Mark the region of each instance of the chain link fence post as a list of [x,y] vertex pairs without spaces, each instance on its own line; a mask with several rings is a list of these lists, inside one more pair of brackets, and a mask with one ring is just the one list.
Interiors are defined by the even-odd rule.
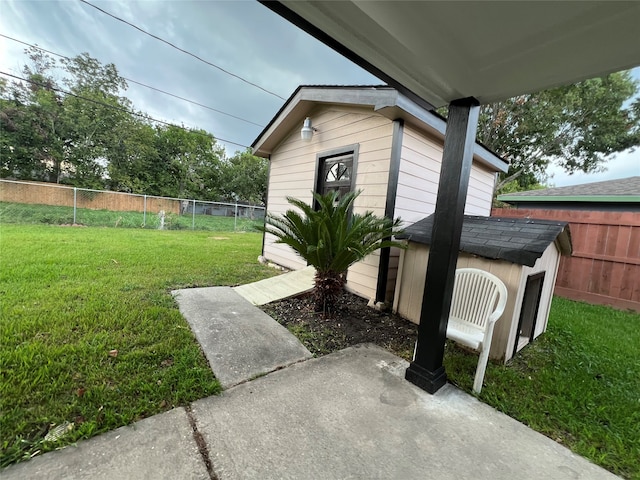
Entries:
[[236,199],[235,205],[234,222],[234,232],[237,231],[237,226],[238,208],[238,204]]
[[195,230],[195,225],[196,207],[196,201],[194,198],[193,202],[192,213],[192,230]]
[[73,223],[74,225],[78,222],[76,220],[77,210],[77,187],[74,187],[73,204]]

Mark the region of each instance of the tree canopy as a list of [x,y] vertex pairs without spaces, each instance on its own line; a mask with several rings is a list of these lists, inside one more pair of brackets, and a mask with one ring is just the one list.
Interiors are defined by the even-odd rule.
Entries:
[[86,53],[74,57],[58,60],[34,47],[25,50],[29,62],[22,69],[22,80],[0,80],[0,177],[69,184],[74,186],[189,199],[239,201],[259,204],[265,200],[267,169],[265,160],[251,155],[250,151],[238,152],[227,159],[224,149],[210,132],[175,125],[159,124],[143,112],[135,111],[132,103],[125,95],[127,84],[113,64],[104,65]]
[[638,96],[638,82],[632,78],[630,72],[625,71],[583,81],[579,83],[512,98],[506,101],[481,106],[477,139],[510,163],[508,172],[501,175],[496,189],[522,190],[532,188],[547,180],[547,167],[553,163],[561,167],[568,173],[597,171],[605,166],[611,155],[640,145],[640,100]]

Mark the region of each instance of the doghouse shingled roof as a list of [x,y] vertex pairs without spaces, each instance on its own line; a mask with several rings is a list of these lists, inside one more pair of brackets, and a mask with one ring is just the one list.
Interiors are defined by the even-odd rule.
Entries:
[[[548,246],[558,238],[562,254],[571,254],[571,244],[568,224],[564,222],[521,218],[513,218],[470,216],[465,215],[462,230],[460,250],[469,253],[491,259],[500,259],[532,267]],[[433,225],[433,214],[408,227],[397,238],[428,245],[430,244]]]

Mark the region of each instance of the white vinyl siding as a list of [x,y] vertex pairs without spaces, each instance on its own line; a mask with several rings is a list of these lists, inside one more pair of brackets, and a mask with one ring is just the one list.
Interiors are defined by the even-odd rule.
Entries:
[[465,215],[490,216],[495,182],[496,174],[483,165],[478,162],[474,162],[472,166],[465,208]]
[[[526,282],[528,276],[541,272],[545,272],[545,275],[536,320],[534,335],[535,338],[546,330],[548,318],[554,290],[560,258],[560,254],[559,247],[554,243],[548,247],[540,258],[539,257],[533,267],[523,267],[522,291],[524,296],[524,289]],[[509,348],[513,348],[512,344]]]
[[[403,137],[400,168],[396,201],[395,216],[401,217],[405,225],[412,224],[433,213],[435,208],[443,151],[442,141],[420,132],[409,126],[405,126]],[[475,160],[472,167],[465,209],[465,214],[489,216],[490,214],[495,174]]]

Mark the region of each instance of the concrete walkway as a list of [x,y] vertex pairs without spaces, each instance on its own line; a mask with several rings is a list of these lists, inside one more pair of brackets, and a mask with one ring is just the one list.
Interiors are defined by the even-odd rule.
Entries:
[[291,297],[312,290],[314,283],[315,270],[312,266],[299,270],[290,272],[249,284],[234,287],[234,290],[254,305],[264,305],[282,299]]
[[172,292],[179,305],[182,315],[186,318],[203,350],[212,369],[224,389],[255,377],[312,357],[311,353],[284,327],[279,324],[257,307],[251,304],[230,287],[209,287],[177,290]]
[[[299,361],[310,356],[303,347],[278,331],[280,326],[230,288],[180,290],[176,295],[182,311],[195,331],[217,376],[226,377],[227,385],[237,384],[222,393],[144,420],[0,471],[1,480],[33,479],[203,479],[428,479],[579,479],[613,479],[617,477],[450,385],[431,396],[403,379],[406,362],[379,347],[368,345],[346,349],[320,358]],[[290,352],[280,358],[273,358],[278,349]],[[273,372],[255,379],[256,372]],[[259,354],[246,356],[248,350],[256,350]],[[242,361],[229,360],[234,354]]]

